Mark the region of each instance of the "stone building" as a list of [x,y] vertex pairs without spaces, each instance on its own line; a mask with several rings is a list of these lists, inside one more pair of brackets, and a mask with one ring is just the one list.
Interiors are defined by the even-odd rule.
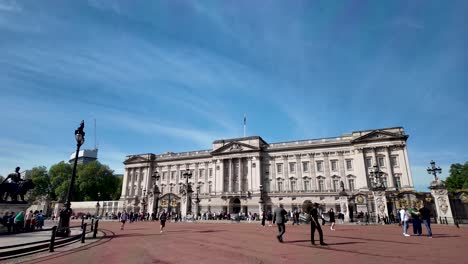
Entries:
[[[172,212],[179,212],[181,199],[180,192],[185,182],[183,175],[188,168],[193,176],[189,181],[195,191],[193,195],[195,199],[198,190],[199,204],[193,199],[197,212],[259,213],[262,209],[259,198],[263,195],[265,209],[270,210],[278,203],[282,203],[286,210],[300,209],[304,201],[318,202],[328,208],[340,209],[339,199],[341,187],[345,189],[350,201],[359,195],[364,195],[365,199],[359,198],[357,203],[366,203],[373,181],[369,170],[377,163],[383,174],[382,179],[387,191],[414,191],[406,145],[407,137],[402,126],[375,130],[357,131],[337,137],[273,143],[268,143],[258,136],[219,140],[213,141],[212,149],[177,153],[170,152],[162,154],[143,154],[127,156],[124,162],[125,168],[121,199],[127,209],[148,212],[153,210],[153,185],[155,181],[151,176],[157,171],[161,179],[156,183],[161,192],[158,207],[168,209]],[[370,201],[366,206],[369,213],[375,209]]]

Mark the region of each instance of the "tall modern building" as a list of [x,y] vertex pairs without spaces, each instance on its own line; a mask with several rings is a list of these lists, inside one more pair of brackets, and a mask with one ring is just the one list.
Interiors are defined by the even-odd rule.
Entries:
[[[387,191],[410,191],[414,190],[406,144],[408,137],[401,126],[374,130],[357,131],[337,137],[270,143],[258,136],[218,140],[214,141],[211,149],[177,153],[131,155],[126,157],[121,199],[127,209],[152,212],[152,193],[154,180],[151,176],[157,171],[161,179],[156,183],[161,192],[158,207],[176,212],[180,211],[180,192],[185,182],[183,175],[188,168],[193,176],[189,181],[192,185],[195,198],[199,187],[199,205],[193,204],[198,212],[260,213],[263,204],[268,211],[277,204],[282,203],[288,211],[300,208],[305,201],[317,202],[328,208],[340,209],[338,199],[343,186],[348,196],[351,207],[361,205],[360,210],[375,211],[374,205],[368,199],[374,180],[371,171],[376,164],[382,173],[381,180]],[[367,198],[361,198],[354,200],[358,196]]]
[[[80,150],[78,154],[78,164],[84,164],[97,160],[98,149],[94,149],[92,150]],[[76,152],[73,152],[70,156],[69,162],[72,163],[74,163]]]

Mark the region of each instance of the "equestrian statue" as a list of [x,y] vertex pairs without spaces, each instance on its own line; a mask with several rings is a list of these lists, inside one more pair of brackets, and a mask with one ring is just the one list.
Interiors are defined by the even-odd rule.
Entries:
[[[24,197],[27,192],[35,187],[35,186],[31,179],[25,180],[21,179],[20,167],[17,167],[14,173],[9,174],[7,178],[0,184],[0,202],[4,202],[8,200],[9,196],[12,203],[18,202],[18,194],[21,198],[21,202],[25,202]],[[6,181],[11,180],[8,182]]]

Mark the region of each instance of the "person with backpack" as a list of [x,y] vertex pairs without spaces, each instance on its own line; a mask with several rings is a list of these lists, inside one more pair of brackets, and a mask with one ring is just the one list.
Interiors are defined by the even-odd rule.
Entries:
[[124,230],[124,226],[129,217],[125,209],[124,209],[122,213],[120,214],[119,212],[120,216],[119,220],[121,223],[121,230]]
[[167,214],[164,209],[159,216],[160,226],[160,233],[163,233],[163,229],[165,228],[165,224],[167,219]]

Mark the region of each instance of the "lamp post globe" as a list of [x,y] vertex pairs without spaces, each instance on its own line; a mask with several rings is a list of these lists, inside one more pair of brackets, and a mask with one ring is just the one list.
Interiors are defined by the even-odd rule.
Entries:
[[73,191],[76,174],[76,170],[78,158],[80,147],[84,144],[85,140],[84,124],[84,120],[82,120],[79,127],[75,131],[75,138],[77,145],[72,173],[66,198],[65,206],[61,209],[60,214],[60,218],[56,234],[58,236],[65,237],[69,236],[70,232],[69,226],[70,220],[71,214],[72,216],[71,202]]

